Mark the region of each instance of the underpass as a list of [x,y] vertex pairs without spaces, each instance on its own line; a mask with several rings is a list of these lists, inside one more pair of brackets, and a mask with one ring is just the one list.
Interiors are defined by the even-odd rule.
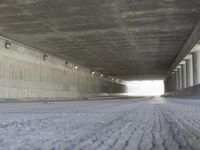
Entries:
[[[200,150],[200,129],[199,125],[200,87],[200,0],[112,0],[108,1],[103,0],[0,0],[0,150],[106,150],[163,150]],[[164,85],[160,88],[154,88],[151,84],[147,87],[139,87],[136,83],[149,80],[160,80]],[[141,97],[140,92],[152,95],[164,89],[164,93],[159,97]],[[128,86],[131,81],[136,86],[131,91]],[[136,93],[140,95],[136,97]]]

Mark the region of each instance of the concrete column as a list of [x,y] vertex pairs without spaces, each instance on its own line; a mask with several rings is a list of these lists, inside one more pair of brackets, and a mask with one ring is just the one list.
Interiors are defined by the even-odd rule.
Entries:
[[181,63],[181,67],[182,81],[182,89],[186,88],[186,65],[184,61],[182,65]]
[[174,90],[174,72],[171,73],[172,79],[172,84],[171,82],[172,86],[172,93]]
[[168,83],[169,81],[169,90],[171,93],[172,89],[172,74],[170,74],[169,79]]
[[171,90],[173,93],[174,89],[174,72],[171,73],[172,80],[171,84],[172,90]]
[[174,91],[178,90],[177,89],[177,84],[178,86],[177,79],[177,72],[178,71],[174,70]]
[[176,91],[176,73],[174,71],[173,76],[173,91]]
[[179,77],[178,68],[175,73],[176,75],[176,90],[179,90]]
[[178,89],[181,90],[182,88],[182,79],[181,66],[179,66],[178,71],[178,85],[179,83]]
[[167,77],[165,82],[166,86],[166,91],[169,92],[169,77]]
[[164,90],[166,94],[168,92],[167,87],[167,77],[164,81]]
[[193,62],[193,81],[194,85],[200,84],[200,52],[198,51],[197,51],[192,54]]
[[186,59],[186,87],[190,87],[193,86],[193,61],[191,56],[189,59]]

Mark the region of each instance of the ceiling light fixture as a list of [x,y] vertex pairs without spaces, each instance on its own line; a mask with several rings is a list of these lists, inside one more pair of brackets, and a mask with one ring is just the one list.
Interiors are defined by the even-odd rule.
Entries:
[[67,66],[69,62],[67,61],[65,61],[65,66]]
[[74,68],[77,70],[78,68],[77,64]]
[[49,58],[48,57],[45,53],[43,56],[43,60],[45,61]]
[[5,47],[6,49],[10,49],[11,45],[12,44],[8,41],[5,42]]

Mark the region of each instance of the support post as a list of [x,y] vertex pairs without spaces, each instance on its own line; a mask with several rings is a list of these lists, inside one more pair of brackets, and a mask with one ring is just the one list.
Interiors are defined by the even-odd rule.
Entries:
[[186,87],[186,65],[184,60],[182,64],[181,63],[181,67],[182,81],[182,89],[185,89]]
[[186,59],[186,87],[192,87],[193,85],[193,61],[191,55]]
[[172,72],[172,91],[173,93],[176,89],[175,84],[176,81],[175,80],[175,72]]
[[197,51],[192,54],[193,62],[193,79],[194,85],[200,84],[200,52],[198,51]]
[[176,90],[179,90],[179,77],[178,68],[176,71]]
[[182,79],[181,66],[178,66],[178,78],[179,82],[178,80],[179,86],[179,88],[177,89],[181,90],[182,88]]

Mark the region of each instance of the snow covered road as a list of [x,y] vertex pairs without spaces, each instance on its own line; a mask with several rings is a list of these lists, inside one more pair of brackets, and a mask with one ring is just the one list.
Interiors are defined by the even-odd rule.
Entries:
[[142,99],[103,100],[95,101],[86,101],[60,102],[48,104],[42,103],[0,103],[0,150],[138,150],[200,150],[200,100],[176,99],[154,98]]

